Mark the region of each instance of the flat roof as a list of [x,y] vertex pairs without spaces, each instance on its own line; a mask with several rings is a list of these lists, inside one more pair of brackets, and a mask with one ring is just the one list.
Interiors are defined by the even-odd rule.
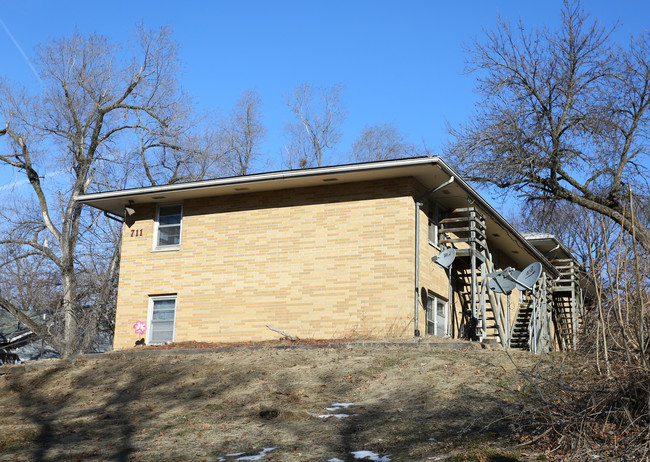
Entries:
[[571,252],[554,234],[546,233],[534,233],[522,233],[522,236],[534,245],[539,250],[543,253],[546,258],[550,260],[557,259],[570,259],[575,260]]
[[446,176],[436,167],[438,158],[434,157],[417,158],[343,165],[295,170],[281,171],[190,182],[95,193],[77,196],[75,199],[86,204],[119,216],[123,215],[124,207],[130,204],[165,202],[199,198],[298,188],[403,177],[414,177],[426,186]]
[[557,271],[536,247],[530,243],[481,196],[447,164],[437,156],[411,158],[341,165],[295,170],[281,171],[174,184],[94,193],[76,196],[75,199],[87,205],[121,217],[126,206],[153,203],[178,202],[197,198],[257,193],[261,192],[405,177],[412,177],[430,191],[453,177],[454,182],[429,197],[453,208],[467,207],[469,203],[477,207],[486,217],[489,240],[502,249],[508,249],[510,258],[523,266],[539,260],[551,274],[558,276]]

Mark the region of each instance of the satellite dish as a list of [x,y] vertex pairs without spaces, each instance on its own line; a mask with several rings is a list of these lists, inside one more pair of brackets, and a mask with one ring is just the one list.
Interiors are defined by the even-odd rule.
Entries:
[[520,272],[511,267],[507,267],[502,271],[493,272],[488,274],[488,288],[496,293],[502,293],[507,295],[506,313],[506,335],[504,339],[502,332],[501,335],[500,333],[502,342],[504,342],[506,347],[510,347],[511,334],[510,295],[517,285],[517,277],[519,276]]
[[431,258],[433,262],[434,261],[444,268],[449,268],[453,262],[455,258],[456,254],[456,249],[452,248],[448,248],[441,252],[439,256]]
[[510,294],[516,286],[516,280],[507,277],[508,273],[506,269],[505,271],[499,272],[488,281],[488,288],[498,293]]
[[516,284],[519,289],[524,290],[532,290],[534,286],[541,274],[542,270],[542,265],[538,262],[534,262],[525,268],[516,278]]

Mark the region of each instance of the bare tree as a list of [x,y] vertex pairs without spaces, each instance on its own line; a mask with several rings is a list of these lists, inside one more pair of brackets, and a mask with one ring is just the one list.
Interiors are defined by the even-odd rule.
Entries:
[[368,161],[385,160],[416,156],[416,149],[392,123],[384,123],[364,127],[360,135],[352,146],[352,151],[349,156],[350,160],[363,162]]
[[262,157],[261,148],[261,143],[266,135],[266,129],[262,122],[262,114],[261,110],[262,100],[255,91],[245,91],[240,97],[228,117],[223,120],[220,127],[223,140],[224,163],[226,172],[232,175],[247,175],[252,163]]
[[294,89],[292,94],[286,97],[286,103],[298,120],[287,124],[285,128],[289,142],[285,148],[286,154],[285,162],[289,168],[304,168],[312,166],[322,166],[325,161],[325,153],[337,144],[341,136],[340,129],[346,115],[341,100],[343,89],[340,85],[324,88],[315,88],[308,84],[304,84]]
[[569,249],[578,262],[585,268],[589,266],[591,259],[604,264],[606,257],[603,253],[603,249],[612,244],[617,226],[611,221],[607,221],[605,229],[601,227],[602,215],[569,202],[547,202],[545,203],[534,203],[510,214],[508,220],[520,231],[527,233],[546,233],[554,235]]
[[648,141],[650,93],[650,31],[633,39],[626,48],[615,46],[611,31],[589,20],[580,3],[565,1],[560,28],[530,31],[521,24],[513,26],[504,20],[469,48],[469,71],[477,72],[477,88],[483,99],[477,107],[474,119],[464,126],[450,131],[455,139],[446,149],[446,154],[469,179],[512,190],[529,200],[571,202],[606,216],[634,235],[646,251],[650,251],[650,231],[647,220],[637,219],[633,225],[627,199],[630,188],[634,194],[634,208],[639,210],[647,200],[649,189],[647,181],[649,147]]
[[[149,176],[152,181],[168,181],[176,176],[156,179],[149,166],[156,163],[150,155],[160,149],[177,153],[189,164],[197,150],[182,145],[193,136],[188,119],[191,108],[185,95],[179,92],[176,80],[178,69],[175,43],[166,27],[154,32],[139,27],[130,46],[122,46],[99,36],[75,34],[71,37],[54,40],[37,50],[37,63],[43,84],[42,92],[33,95],[4,81],[0,81],[0,136],[0,162],[12,168],[27,180],[27,190],[15,189],[13,210],[4,203],[2,230],[4,236],[0,241],[2,267],[6,270],[21,264],[22,274],[38,275],[38,267],[46,267],[49,280],[42,284],[50,292],[47,305],[59,327],[51,328],[34,323],[26,311],[36,305],[26,302],[17,287],[1,286],[0,304],[53,346],[65,357],[90,348],[103,312],[113,301],[119,263],[118,226],[109,227],[105,220],[84,208],[76,199],[78,195],[101,189],[138,185],[136,177]],[[179,162],[172,157],[167,164]]]
[[[169,184],[200,180],[207,177],[216,177],[220,175],[226,157],[223,151],[220,137],[217,133],[210,131],[204,131],[197,133],[188,132],[185,128],[182,133],[178,134],[172,140],[167,137],[160,139],[158,133],[142,132],[139,142],[135,148],[138,152],[133,154],[132,163],[142,165],[145,175],[138,184],[140,186],[156,185],[161,183]],[[197,121],[187,126],[200,126],[202,121]]]

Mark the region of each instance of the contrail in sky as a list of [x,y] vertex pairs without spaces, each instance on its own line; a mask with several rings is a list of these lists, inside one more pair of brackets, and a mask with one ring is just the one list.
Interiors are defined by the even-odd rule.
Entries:
[[11,40],[19,51],[30,68],[38,81],[40,86],[43,87],[42,82],[36,70],[32,64],[28,57],[22,48],[11,33],[0,17],[0,24],[3,28]]
[[[30,182],[26,179],[18,180],[16,176],[15,179],[12,181],[3,185],[0,185],[0,191],[9,190],[20,187]],[[67,169],[61,169],[54,172],[46,174],[40,178],[49,178],[58,176],[67,172]]]

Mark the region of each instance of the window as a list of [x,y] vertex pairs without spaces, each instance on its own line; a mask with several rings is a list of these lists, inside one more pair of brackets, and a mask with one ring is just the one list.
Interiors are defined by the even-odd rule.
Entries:
[[176,295],[169,295],[171,296],[150,297],[150,304],[149,343],[156,344],[174,341],[174,333],[176,306]]
[[443,336],[447,335],[447,302],[428,292],[427,299],[427,335]]
[[428,209],[428,236],[429,244],[430,244],[438,248],[439,240],[438,234],[439,230],[439,211],[437,203],[430,201]]
[[155,249],[176,249],[180,247],[181,228],[182,216],[182,205],[167,205],[163,206],[159,206],[158,211],[156,225],[156,236]]

